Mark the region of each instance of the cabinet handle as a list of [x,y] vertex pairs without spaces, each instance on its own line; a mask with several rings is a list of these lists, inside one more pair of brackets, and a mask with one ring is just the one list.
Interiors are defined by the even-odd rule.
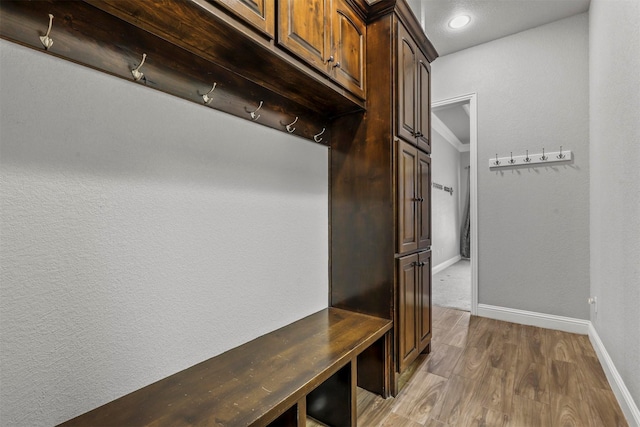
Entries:
[[333,62],[335,59],[333,55],[331,55],[327,60],[328,63]]
[[425,266],[427,264],[424,262],[420,262],[418,265],[421,267]]
[[417,137],[421,137],[424,136],[422,132],[418,132],[414,135]]
[[333,66],[333,68],[341,68],[341,66],[340,62],[336,62]]

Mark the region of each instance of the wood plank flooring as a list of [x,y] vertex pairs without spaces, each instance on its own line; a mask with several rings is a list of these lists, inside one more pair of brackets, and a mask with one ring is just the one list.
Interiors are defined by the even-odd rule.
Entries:
[[579,335],[472,316],[467,312],[433,306],[433,352],[427,356],[422,354],[400,382],[407,383],[396,398],[385,399],[358,388],[358,427],[462,427],[466,426],[541,427],[616,427],[628,426],[587,336]]

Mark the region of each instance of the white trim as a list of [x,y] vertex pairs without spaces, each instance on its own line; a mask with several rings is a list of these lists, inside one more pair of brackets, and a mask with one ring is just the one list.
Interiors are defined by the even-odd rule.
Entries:
[[471,233],[471,315],[478,315],[478,260],[479,256],[478,251],[478,189],[477,185],[478,163],[477,149],[478,147],[477,93],[471,93],[462,96],[433,102],[432,108],[459,102],[464,101],[469,101],[470,131],[470,163],[471,167],[470,172],[470,211]]
[[598,334],[592,323],[590,323],[588,331],[589,337],[607,377],[609,383],[624,414],[628,423],[633,426],[635,421],[635,427],[640,427],[640,411],[614,364]]
[[436,132],[440,135],[459,152],[466,152],[471,150],[469,144],[463,144],[457,137],[449,128],[446,124],[444,124],[433,112],[431,115],[432,126],[432,130]]
[[574,333],[586,335],[589,333],[589,327],[592,323],[588,320],[585,320],[560,316],[522,310],[483,304],[478,304],[478,316],[484,317],[521,324],[528,325]]
[[445,269],[450,266],[456,263],[462,259],[461,255],[457,255],[457,256],[443,262],[432,268],[432,275],[434,275]]
[[630,426],[640,427],[640,411],[613,362],[591,321],[528,311],[482,304],[478,304],[477,311],[478,316],[516,323],[581,334],[588,336],[606,375],[608,381],[626,419]]

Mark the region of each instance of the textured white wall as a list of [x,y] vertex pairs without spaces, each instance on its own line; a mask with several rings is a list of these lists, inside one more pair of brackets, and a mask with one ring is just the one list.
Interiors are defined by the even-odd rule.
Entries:
[[[589,228],[588,19],[585,13],[439,58],[432,65],[433,100],[437,101],[475,92],[478,99],[478,184],[479,303],[583,319],[589,318],[589,309],[585,302],[589,292]],[[489,171],[488,159],[496,155],[523,154],[527,148],[532,153],[559,149],[560,144],[573,151],[575,160],[571,163],[549,167],[522,168],[515,170]]]
[[454,188],[453,195],[436,188],[432,188],[432,265],[436,266],[453,258],[460,254],[460,231],[459,200],[458,193],[460,188],[459,183],[459,177],[460,153],[440,135],[435,130],[432,134],[432,181],[441,185]]
[[598,297],[598,315],[592,312],[591,319],[616,367],[635,401],[636,407],[640,405],[640,162],[640,1],[612,1],[592,0],[589,15],[590,59],[590,143],[591,166],[590,193],[591,215],[590,227],[591,237],[591,293]]
[[0,426],[42,426],[55,424],[328,306],[328,185],[326,148],[192,103],[0,40],[1,171],[0,324]]

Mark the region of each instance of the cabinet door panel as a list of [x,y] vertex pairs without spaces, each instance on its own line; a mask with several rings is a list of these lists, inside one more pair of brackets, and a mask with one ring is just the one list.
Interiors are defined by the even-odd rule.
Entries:
[[431,245],[431,158],[424,152],[418,150],[417,185],[417,192],[419,200],[417,204],[418,212],[417,218],[418,240],[418,248],[422,249],[427,248]]
[[416,309],[417,285],[417,255],[413,255],[402,258],[398,261],[398,295],[399,299],[398,304],[398,368],[400,372],[404,371],[415,359],[419,353],[417,337],[418,313]]
[[334,78],[347,89],[364,99],[365,83],[365,50],[366,26],[361,20],[351,9],[344,0],[337,0],[332,19],[333,35],[333,43],[334,61],[331,65],[334,70]]
[[418,218],[418,213],[416,204],[417,188],[417,180],[416,182],[418,152],[416,148],[405,142],[398,140],[397,147],[398,158],[397,159],[397,190],[398,228],[397,226],[398,253],[405,253],[418,249],[418,232],[417,228]]
[[397,113],[397,132],[399,136],[410,142],[415,142],[416,122],[416,82],[416,63],[418,50],[416,45],[406,29],[400,24],[398,24],[398,62]]
[[326,23],[329,0],[280,0],[278,4],[278,43],[314,66],[319,69],[326,71],[326,62],[330,28]]
[[417,118],[417,141],[418,147],[430,154],[431,150],[430,143],[431,139],[430,116],[431,112],[430,103],[430,66],[425,56],[418,50],[418,98],[417,107],[418,111]]
[[431,340],[431,255],[431,251],[419,253],[418,258],[419,273],[417,298],[418,302],[418,323],[419,351],[421,352],[427,347]]
[[274,37],[275,27],[275,0],[211,0],[217,3],[221,4],[229,10],[272,38]]

